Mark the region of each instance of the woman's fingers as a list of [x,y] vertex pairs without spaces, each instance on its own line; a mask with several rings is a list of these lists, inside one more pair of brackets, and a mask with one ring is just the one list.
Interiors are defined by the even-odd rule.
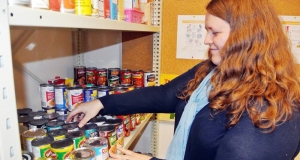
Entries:
[[150,160],[152,157],[146,155],[140,154],[134,152],[123,148],[118,147],[116,148],[120,151],[125,155],[110,154],[110,155],[113,159],[114,160]]

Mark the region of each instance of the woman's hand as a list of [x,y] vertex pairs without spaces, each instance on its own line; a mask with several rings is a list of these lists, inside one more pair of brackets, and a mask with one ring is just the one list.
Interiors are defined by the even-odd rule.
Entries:
[[71,112],[67,118],[67,122],[68,122],[72,119],[74,119],[76,121],[80,121],[78,126],[81,128],[82,127],[92,118],[96,116],[99,112],[100,110],[104,108],[104,107],[100,101],[100,100],[97,99],[89,102],[86,102],[81,104],[75,109]]
[[114,160],[150,160],[152,157],[146,155],[140,154],[134,152],[123,148],[118,147],[116,148],[120,151],[125,155],[110,154],[110,155],[113,159]]

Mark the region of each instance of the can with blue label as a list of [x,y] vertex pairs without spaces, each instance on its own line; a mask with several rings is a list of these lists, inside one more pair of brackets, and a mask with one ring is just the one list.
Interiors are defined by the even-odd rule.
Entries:
[[67,95],[68,97],[67,91],[67,87],[69,86],[65,85],[56,85],[54,86],[55,98],[55,106],[56,110],[66,110],[67,108]]
[[84,102],[88,102],[93,100],[96,99],[97,99],[97,92],[98,92],[96,87],[85,87],[83,90]]
[[66,124],[63,122],[65,121],[60,120],[56,120],[54,121],[50,121],[47,123],[46,124],[47,131],[55,130],[60,129],[62,129],[62,125]]
[[98,137],[99,136],[98,131],[98,125],[96,124],[86,124],[83,128],[83,129],[85,132],[86,138],[94,137]]
[[86,140],[86,146],[92,148],[95,152],[95,156],[97,160],[107,160],[109,156],[108,155],[108,140],[106,138],[102,137],[93,137]]

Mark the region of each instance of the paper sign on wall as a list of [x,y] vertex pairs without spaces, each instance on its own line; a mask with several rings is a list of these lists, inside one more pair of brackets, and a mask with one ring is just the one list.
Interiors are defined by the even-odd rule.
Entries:
[[203,15],[178,15],[177,36],[177,41],[176,58],[185,59],[207,59],[207,54],[208,46],[204,44],[204,40],[206,35],[205,24],[205,16]]

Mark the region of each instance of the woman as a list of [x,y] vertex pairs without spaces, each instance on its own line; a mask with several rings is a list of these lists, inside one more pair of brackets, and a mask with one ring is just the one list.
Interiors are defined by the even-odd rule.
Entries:
[[[212,0],[206,7],[207,12],[205,22],[207,33],[204,44],[209,45],[209,59],[202,62],[165,85],[157,87],[150,87],[118,95],[103,97],[91,102],[85,103],[70,113],[68,120],[80,113],[84,113],[85,117],[81,120],[79,127],[83,126],[88,120],[98,114],[124,114],[149,112],[156,113],[176,113],[175,125],[176,131],[167,153],[167,159],[173,160],[178,159],[193,160],[197,159],[218,160],[224,159],[237,160],[243,159],[256,160],[286,160],[293,159],[300,151],[300,120],[299,105],[300,91],[297,67],[289,46],[288,40],[284,33],[278,16],[267,0]],[[118,149],[126,155],[110,155],[116,159],[141,160],[155,160],[156,158],[138,154],[124,149]]]

